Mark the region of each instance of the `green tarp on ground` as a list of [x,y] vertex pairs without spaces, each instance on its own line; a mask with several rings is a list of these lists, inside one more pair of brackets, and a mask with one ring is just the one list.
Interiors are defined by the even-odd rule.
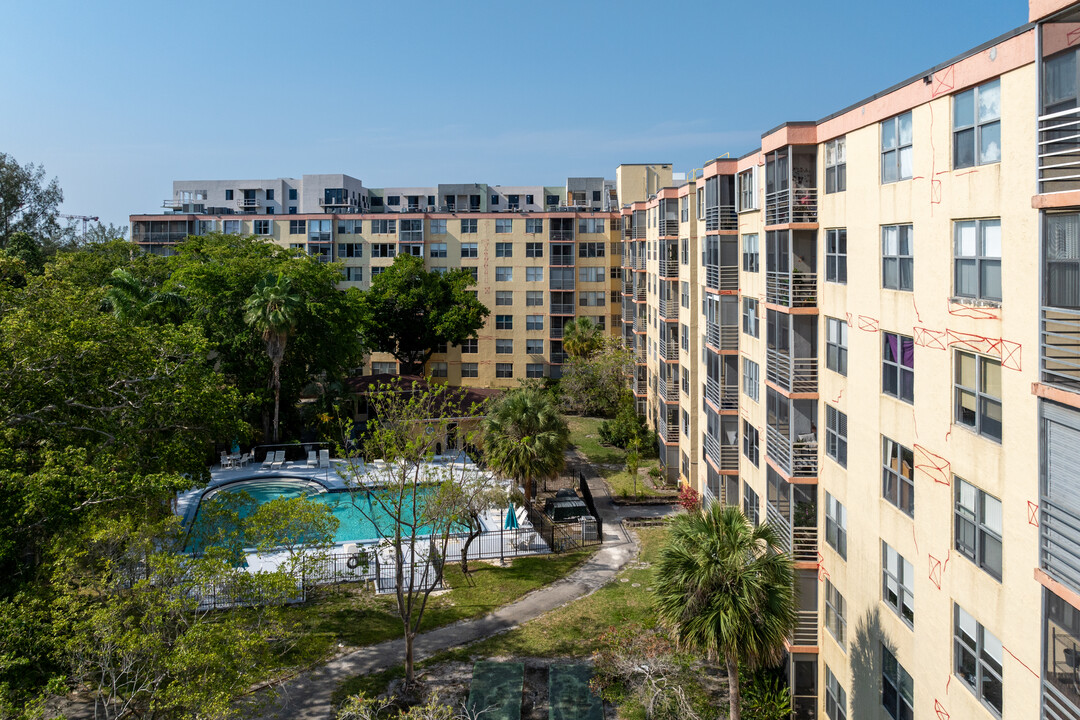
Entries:
[[592,668],[586,665],[576,664],[572,665],[554,665],[549,668],[549,720],[603,720],[603,701],[589,689],[589,681],[592,676]]
[[484,661],[474,665],[471,685],[467,705],[469,711],[474,712],[492,708],[482,716],[484,720],[520,720],[524,677],[524,666],[520,663],[503,663]]

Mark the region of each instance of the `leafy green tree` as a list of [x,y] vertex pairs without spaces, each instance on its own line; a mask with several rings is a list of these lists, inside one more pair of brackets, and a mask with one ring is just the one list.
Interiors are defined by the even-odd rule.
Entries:
[[156,291],[136,278],[130,271],[124,268],[115,268],[111,274],[106,286],[103,307],[114,315],[118,320],[136,323],[148,320],[160,320],[167,317],[178,318],[186,304],[185,299],[177,293]]
[[793,564],[789,555],[782,551],[777,531],[766,522],[754,528],[738,508],[715,503],[705,510],[676,516],[671,525],[669,537],[656,565],[654,600],[660,620],[674,632],[680,644],[704,652],[714,652],[724,660],[727,667],[731,720],[740,719],[739,663],[751,670],[778,662],[784,653],[784,642],[796,625],[796,611]]
[[360,333],[369,349],[392,354],[400,362],[402,374],[419,375],[438,344],[461,345],[466,339],[475,338],[490,311],[467,289],[476,284],[471,274],[462,269],[439,273],[426,270],[422,258],[409,255],[399,255],[391,266],[372,279],[370,288],[361,295]]
[[280,371],[289,338],[295,327],[300,301],[299,297],[291,292],[291,280],[280,273],[272,280],[268,278],[255,287],[255,291],[245,302],[245,320],[250,327],[260,334],[266,345],[266,352],[272,364],[272,374],[270,384],[274,391],[273,442],[278,442],[279,413],[281,384]]
[[613,419],[603,421],[599,428],[599,434],[602,441],[615,447],[626,449],[632,446],[636,447],[637,451],[650,457],[655,457],[655,450],[657,443],[655,435],[648,427],[645,418],[637,413],[633,396],[627,391],[623,391],[618,403],[618,410]]
[[621,339],[612,337],[602,337],[598,349],[587,356],[583,355],[569,358],[563,366],[563,373],[559,383],[560,404],[564,412],[589,416],[610,417],[618,411],[620,399],[626,395],[628,380],[632,375],[634,364],[633,353],[622,345]]
[[47,181],[44,167],[30,163],[20,166],[13,157],[0,152],[0,249],[6,248],[14,233],[23,231],[40,246],[49,238],[53,237],[58,231],[57,217],[59,205],[63,202],[63,195],[56,178]]
[[531,500],[535,493],[536,481],[556,477],[565,465],[565,453],[569,440],[568,426],[547,394],[535,389],[522,388],[510,391],[501,396],[490,409],[484,423],[484,456],[493,469],[521,483],[524,487],[526,500]]
[[599,326],[587,317],[580,317],[569,321],[565,324],[563,332],[563,347],[570,358],[578,358],[587,359],[591,357],[603,347],[604,335]]
[[24,231],[18,231],[11,234],[6,246],[2,252],[9,257],[17,258],[24,262],[28,273],[35,274],[42,274],[45,264],[45,256],[40,243]]

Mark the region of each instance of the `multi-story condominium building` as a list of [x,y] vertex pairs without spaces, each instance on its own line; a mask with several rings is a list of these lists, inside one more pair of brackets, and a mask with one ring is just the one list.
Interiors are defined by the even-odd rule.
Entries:
[[466,185],[372,189],[347,176],[306,176],[301,180],[176,184],[168,215],[132,216],[132,239],[159,253],[186,235],[212,229],[259,234],[345,264],[345,283],[365,284],[400,251],[424,255],[431,267],[473,267],[491,316],[477,343],[434,355],[429,371],[464,384],[510,386],[520,377],[560,374],[562,328],[569,317],[590,315],[634,350],[637,365],[631,383],[638,409],[658,432],[658,450],[668,477],[697,487],[706,501],[740,505],[752,520],[774,523],[796,562],[800,622],[787,647],[795,718],[1080,718],[1080,2],[1030,0],[1030,23],[816,122],[785,123],[763,134],[760,147],[737,158],[721,157],[678,177],[669,164],[619,166],[615,181],[572,177],[563,188]]

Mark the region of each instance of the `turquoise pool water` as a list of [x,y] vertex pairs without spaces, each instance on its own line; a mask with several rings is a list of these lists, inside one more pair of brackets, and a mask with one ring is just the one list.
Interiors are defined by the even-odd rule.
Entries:
[[[393,533],[393,523],[388,514],[379,504],[380,489],[362,490],[352,493],[345,491],[325,491],[316,483],[301,479],[279,478],[260,479],[238,482],[207,493],[200,502],[200,511],[204,503],[212,502],[214,497],[247,493],[253,502],[241,508],[239,516],[244,517],[252,511],[254,507],[278,498],[307,497],[310,501],[324,505],[339,522],[334,542],[370,542]],[[198,535],[201,528],[198,510],[192,521],[193,534]],[[419,501],[421,505],[432,490],[427,488],[419,488]],[[432,532],[430,526],[424,526],[419,529],[420,535]],[[412,521],[412,512],[406,514],[406,521]],[[464,526],[454,529],[464,531]]]

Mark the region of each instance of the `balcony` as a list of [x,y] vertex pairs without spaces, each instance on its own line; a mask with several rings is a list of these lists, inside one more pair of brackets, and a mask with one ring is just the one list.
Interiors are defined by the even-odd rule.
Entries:
[[185,202],[181,200],[169,199],[165,199],[162,204],[162,208],[176,211],[184,209]]
[[817,277],[816,273],[796,271],[792,273],[780,272],[766,272],[766,302],[772,304],[790,308],[812,308],[817,307]]
[[1042,312],[1040,332],[1042,381],[1076,391],[1080,391],[1080,309],[1070,309],[1055,307],[1043,307]]
[[718,206],[706,207],[705,213],[706,225],[706,231],[732,231],[738,229],[738,223],[736,211],[734,205],[720,205]]
[[679,303],[677,299],[673,298],[660,299],[658,306],[659,315],[662,320],[677,320],[679,316]]
[[1038,132],[1037,161],[1040,193],[1060,192],[1080,189],[1080,108],[1074,108],[1043,115],[1038,118]]
[[703,433],[705,453],[707,458],[711,459],[714,465],[719,469],[723,471],[730,470],[738,470],[738,448],[737,444],[721,444],[720,440],[707,433]]
[[666,278],[676,279],[679,275],[679,264],[677,260],[660,260],[658,264],[659,272],[659,277]]
[[793,633],[791,642],[792,646],[807,647],[816,647],[819,643],[819,633],[818,612],[815,610],[799,610],[797,613],[797,623]]
[[797,436],[796,440],[787,437],[776,427],[770,424],[767,428],[767,456],[790,477],[818,477],[818,444],[815,433],[809,432]]
[[622,283],[622,290],[623,294],[632,294],[634,290],[634,283],[632,273],[626,273],[631,276],[629,277],[624,276]]
[[766,194],[766,225],[774,225],[794,223],[812,224],[817,222],[818,197],[816,188],[791,188]]
[[706,322],[706,340],[707,344],[718,350],[738,350],[738,341],[739,327],[736,325],[722,325]]
[[679,402],[679,390],[678,381],[670,378],[664,378],[662,377],[658,379],[657,392],[658,397],[661,401],[668,402]]
[[644,283],[644,279],[637,285],[637,286],[634,292],[634,301],[637,302],[642,303],[646,301],[646,295],[647,289]]
[[323,208],[346,208],[354,206],[348,197],[323,197],[318,200],[319,206]]
[[259,208],[261,204],[261,201],[255,198],[240,198],[235,201],[237,209],[242,210],[254,210]]
[[573,303],[551,303],[549,312],[553,315],[573,315],[575,311],[575,307]]
[[645,364],[647,361],[647,348],[644,342],[636,346],[634,354],[636,364]]
[[677,236],[679,235],[679,221],[672,219],[665,219],[658,222],[659,235],[662,237]]
[[739,287],[739,266],[723,266],[705,265],[706,279],[706,287],[712,289],[722,291],[738,291]]
[[673,362],[678,361],[679,347],[677,339],[671,339],[661,338],[659,342],[659,349],[660,359],[664,361]]
[[634,331],[637,332],[642,333],[646,332],[646,318],[640,315],[634,318]]
[[658,417],[657,422],[657,434],[664,443],[669,445],[678,444],[679,440],[679,427],[677,421],[669,421],[662,412]]
[[818,362],[816,358],[794,358],[770,348],[767,352],[767,379],[779,387],[790,393],[816,393],[818,389]]
[[705,385],[705,396],[715,407],[721,410],[738,410],[738,385],[726,384],[722,384],[718,381],[712,378],[707,378]]
[[642,378],[637,378],[634,383],[634,391],[635,395],[643,396],[647,395],[648,388],[648,384],[646,379]]
[[551,364],[561,364],[566,362],[568,358],[568,353],[561,351],[554,351],[549,354]]

